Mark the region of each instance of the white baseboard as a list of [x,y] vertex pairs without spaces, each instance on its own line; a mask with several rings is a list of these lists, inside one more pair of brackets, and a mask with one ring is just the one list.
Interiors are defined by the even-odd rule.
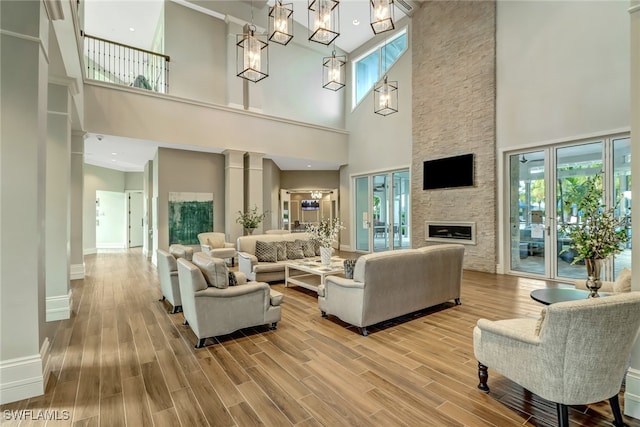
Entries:
[[46,321],[53,321],[69,319],[71,316],[71,306],[72,292],[70,289],[67,295],[47,297],[46,300]]
[[629,368],[626,375],[624,399],[624,414],[629,417],[640,419],[640,370]]
[[95,248],[86,248],[83,250],[83,254],[86,255],[95,254],[97,253],[97,249]]
[[[43,356],[39,353],[31,356],[23,357],[0,361],[0,404],[4,404],[17,401],[44,394]],[[49,349],[48,340],[45,340],[46,348],[44,343],[41,352],[46,353],[47,361],[49,358]]]
[[124,243],[107,243],[103,244],[97,245],[97,249],[127,249],[127,245]]
[[70,267],[70,280],[75,280],[84,279],[85,275],[85,268],[84,263],[80,264],[71,264]]

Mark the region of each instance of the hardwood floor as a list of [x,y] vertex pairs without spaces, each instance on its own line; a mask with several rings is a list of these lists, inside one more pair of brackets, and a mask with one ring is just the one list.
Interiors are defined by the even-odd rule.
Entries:
[[[538,316],[541,306],[529,298],[530,290],[546,286],[544,281],[465,271],[461,306],[447,304],[369,328],[368,338],[335,318],[322,319],[313,292],[294,287],[272,286],[285,294],[281,321],[276,332],[260,326],[225,336],[205,349],[193,349],[197,339],[183,321],[182,314],[168,314],[169,305],[159,301],[161,295],[155,267],[142,256],[140,250],[96,254],[86,257],[86,279],[72,282],[74,317],[61,322],[52,344],[52,372],[45,395],[2,406],[3,426],[248,426],[255,425],[278,426],[552,426],[556,424],[556,407],[490,370],[491,393],[485,394],[477,390],[477,363],[473,355],[472,330],[479,317],[494,319]],[[612,418],[608,402],[570,408],[571,425],[608,427]],[[9,418],[6,411],[20,411],[31,416],[22,421]],[[35,419],[43,411],[57,420]],[[625,417],[629,426],[640,426],[640,421]]]

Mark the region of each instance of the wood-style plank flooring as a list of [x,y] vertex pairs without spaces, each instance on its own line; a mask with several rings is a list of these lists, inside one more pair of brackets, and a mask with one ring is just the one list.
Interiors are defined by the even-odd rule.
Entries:
[[[277,426],[552,426],[556,424],[556,407],[490,370],[490,394],[477,391],[477,363],[473,356],[472,329],[479,318],[497,319],[538,316],[541,306],[529,298],[530,290],[548,285],[544,281],[465,271],[461,307],[448,304],[371,327],[367,338],[335,318],[322,319],[313,292],[277,284],[272,285],[285,294],[282,319],[275,332],[260,326],[223,337],[207,348],[195,350],[196,337],[183,322],[182,314],[168,314],[169,304],[159,301],[161,294],[155,268],[138,250],[104,252],[86,257],[86,279],[73,282],[73,318],[61,322],[52,344],[52,372],[45,395],[2,406],[3,426],[250,426],[254,425]],[[592,405],[574,407],[569,411],[572,426],[609,426],[612,418],[607,401]],[[9,420],[3,411],[30,411],[35,415],[44,410],[58,415],[58,420]],[[640,421],[625,417],[630,426],[640,427]]]

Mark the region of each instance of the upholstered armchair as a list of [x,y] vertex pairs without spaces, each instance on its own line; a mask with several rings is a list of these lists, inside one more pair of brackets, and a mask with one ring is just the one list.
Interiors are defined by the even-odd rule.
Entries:
[[568,426],[568,405],[582,405],[609,399],[615,420],[614,425],[620,427],[624,424],[618,400],[618,395],[627,366],[631,350],[640,326],[640,292],[630,292],[604,297],[557,303],[544,308],[539,319],[515,319],[496,321],[479,319],[473,333],[475,355],[478,361],[479,389],[489,392],[487,366],[542,398],[556,403],[560,427]]
[[234,244],[225,241],[225,234],[217,232],[206,232],[204,233],[199,233],[198,236],[202,252],[217,258],[227,259],[231,258],[232,265],[234,265],[235,259],[237,252]]
[[197,348],[203,347],[206,339],[227,334],[243,328],[268,324],[271,329],[276,329],[277,323],[281,318],[281,303],[284,295],[271,289],[269,285],[263,282],[247,282],[244,273],[235,273],[237,284],[230,284],[228,271],[225,261],[200,252],[193,255],[193,263],[181,258],[177,262],[185,325],[189,325],[198,339]]
[[[598,291],[606,293],[610,293],[631,292],[631,276],[632,274],[630,269],[624,268],[619,274],[614,281],[602,281],[602,286]],[[579,279],[574,281],[575,288],[577,289],[588,290],[586,286],[586,279]]]
[[193,251],[191,247],[180,245],[170,245],[169,252],[159,249],[157,251],[157,267],[162,295],[161,301],[168,300],[173,307],[171,313],[173,314],[181,310],[181,299],[178,279],[177,264],[176,259],[181,257],[186,259],[191,260],[193,255]]

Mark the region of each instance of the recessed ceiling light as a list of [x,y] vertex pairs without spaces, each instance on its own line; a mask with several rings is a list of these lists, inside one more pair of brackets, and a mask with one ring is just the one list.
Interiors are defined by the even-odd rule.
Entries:
[[116,159],[112,159],[112,162],[116,162]]
[[358,26],[360,23],[361,22],[357,19],[354,19],[352,22],[354,26]]
[[114,152],[110,153],[113,155],[117,155],[119,153]]
[[309,164],[306,166],[309,168],[311,168],[311,165]]
[[129,29],[132,33],[133,31],[134,33],[135,29],[134,27],[130,27]]

